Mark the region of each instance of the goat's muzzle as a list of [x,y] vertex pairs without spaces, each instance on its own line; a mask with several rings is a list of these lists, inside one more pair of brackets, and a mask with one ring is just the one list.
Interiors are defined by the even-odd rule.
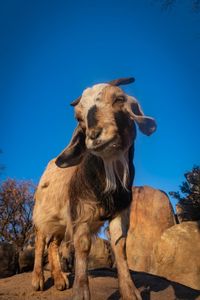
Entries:
[[121,143],[118,137],[116,136],[115,136],[106,141],[99,139],[92,140],[88,139],[86,142],[86,146],[89,151],[93,154],[97,156],[99,156],[103,158],[107,158],[113,156],[115,156],[120,153],[119,152],[121,149]]

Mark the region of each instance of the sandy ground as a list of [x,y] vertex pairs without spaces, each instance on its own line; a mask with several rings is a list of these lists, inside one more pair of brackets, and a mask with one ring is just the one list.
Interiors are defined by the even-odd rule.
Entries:
[[[50,277],[50,273],[46,271],[45,274],[45,290],[42,292],[36,292],[32,290],[31,283],[31,273],[24,273],[0,280],[0,300],[37,300],[41,299],[52,300],[66,300],[71,299],[72,292],[71,288],[64,291],[58,291],[56,290]],[[177,283],[171,282],[165,279],[144,273],[132,272],[132,276],[136,285],[141,292],[143,300],[200,300],[200,292],[184,286]],[[120,299],[117,280],[116,271],[112,269],[98,269],[90,272],[89,283],[90,281],[91,297],[92,300],[118,300]],[[73,276],[70,276],[70,282],[72,287],[73,280]]]

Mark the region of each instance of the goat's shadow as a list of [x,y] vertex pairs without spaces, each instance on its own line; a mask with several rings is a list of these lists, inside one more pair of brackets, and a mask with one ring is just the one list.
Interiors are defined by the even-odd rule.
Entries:
[[[131,275],[137,288],[139,288],[141,292],[142,300],[151,300],[151,292],[156,292],[163,291],[169,287],[173,289],[175,297],[176,298],[172,300],[194,300],[200,295],[200,291],[193,289],[183,285],[176,282],[170,281],[165,278],[143,272],[136,272],[130,270]],[[117,270],[113,268],[104,268],[102,269],[98,269],[90,270],[88,273],[90,277],[106,277],[117,278]],[[53,280],[50,276],[45,282],[44,291],[52,287],[54,283],[53,284]],[[120,300],[120,295],[118,290],[111,295],[106,300]],[[74,274],[72,273],[68,275],[69,284],[69,288],[72,288],[74,280]]]
[[[130,271],[131,275],[137,288],[139,288],[141,292],[142,300],[150,300],[151,298],[151,292],[156,292],[163,291],[169,287],[173,289],[175,297],[177,298],[173,299],[174,300],[195,300],[199,295],[200,297],[200,291],[191,288],[183,285],[176,282],[170,281],[163,277],[161,277],[143,272],[135,272],[131,270]],[[94,270],[88,272],[91,277],[112,277],[117,278],[117,270],[115,269],[98,269]],[[120,299],[120,295],[118,290],[111,295],[106,299],[109,300],[118,300]]]
[[51,288],[54,284],[52,277],[51,277],[47,278],[47,279],[44,284],[44,291],[45,291]]
[[[52,277],[51,276],[49,277],[45,280],[44,287],[44,291],[48,290],[49,289],[54,286],[54,281]],[[69,289],[72,288],[74,280],[74,274],[70,274],[66,277],[68,277],[69,283]]]

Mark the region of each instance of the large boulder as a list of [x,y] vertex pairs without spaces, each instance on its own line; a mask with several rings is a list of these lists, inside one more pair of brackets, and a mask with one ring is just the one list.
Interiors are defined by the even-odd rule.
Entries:
[[112,253],[110,244],[107,240],[97,237],[93,239],[90,252],[89,254],[88,263],[88,267],[89,269],[102,268],[107,268],[112,267],[114,261]]
[[[102,268],[107,268],[112,267],[114,260],[110,244],[110,242],[104,239],[98,237],[94,237],[92,240],[91,248],[88,259],[88,269],[93,270],[91,269]],[[75,270],[74,269],[74,248],[69,246],[67,247],[65,242],[63,242],[60,247],[60,255],[62,270],[66,272]]]
[[170,280],[175,281],[190,287],[196,289],[200,290],[200,222],[190,222],[181,223],[174,226],[165,231],[162,236],[156,247],[154,248],[152,260],[152,266],[150,272],[157,275],[163,276]]
[[0,278],[3,278],[11,276],[17,273],[18,269],[18,253],[16,247],[12,244],[5,242],[0,242]]
[[26,272],[31,271],[33,270],[34,262],[35,252],[35,248],[30,246],[19,252],[19,271],[22,272]]
[[133,199],[130,210],[130,224],[127,239],[126,249],[129,268],[136,271],[149,272],[151,265],[151,257],[154,246],[160,238],[163,232],[167,229],[175,224],[175,218],[171,204],[167,195],[163,192],[159,190],[152,188],[148,186],[142,187],[133,187]]

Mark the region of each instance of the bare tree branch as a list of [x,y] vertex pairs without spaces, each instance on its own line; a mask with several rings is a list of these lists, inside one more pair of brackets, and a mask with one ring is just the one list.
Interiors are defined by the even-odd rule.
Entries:
[[33,199],[33,195],[35,188],[32,182],[28,181],[17,181],[12,179],[8,179],[2,183],[0,187],[0,213],[1,217],[0,222],[0,241],[12,241],[17,247],[21,249],[25,244],[30,236],[32,232],[32,217]]
[[[155,0],[155,2],[160,2],[161,8],[162,10],[167,11],[172,10],[174,8],[182,5],[185,4],[182,0],[181,2],[180,0],[180,4],[178,3],[179,1],[175,0]],[[192,12],[197,13],[199,13],[200,11],[200,0],[188,0],[189,4],[190,7]]]

